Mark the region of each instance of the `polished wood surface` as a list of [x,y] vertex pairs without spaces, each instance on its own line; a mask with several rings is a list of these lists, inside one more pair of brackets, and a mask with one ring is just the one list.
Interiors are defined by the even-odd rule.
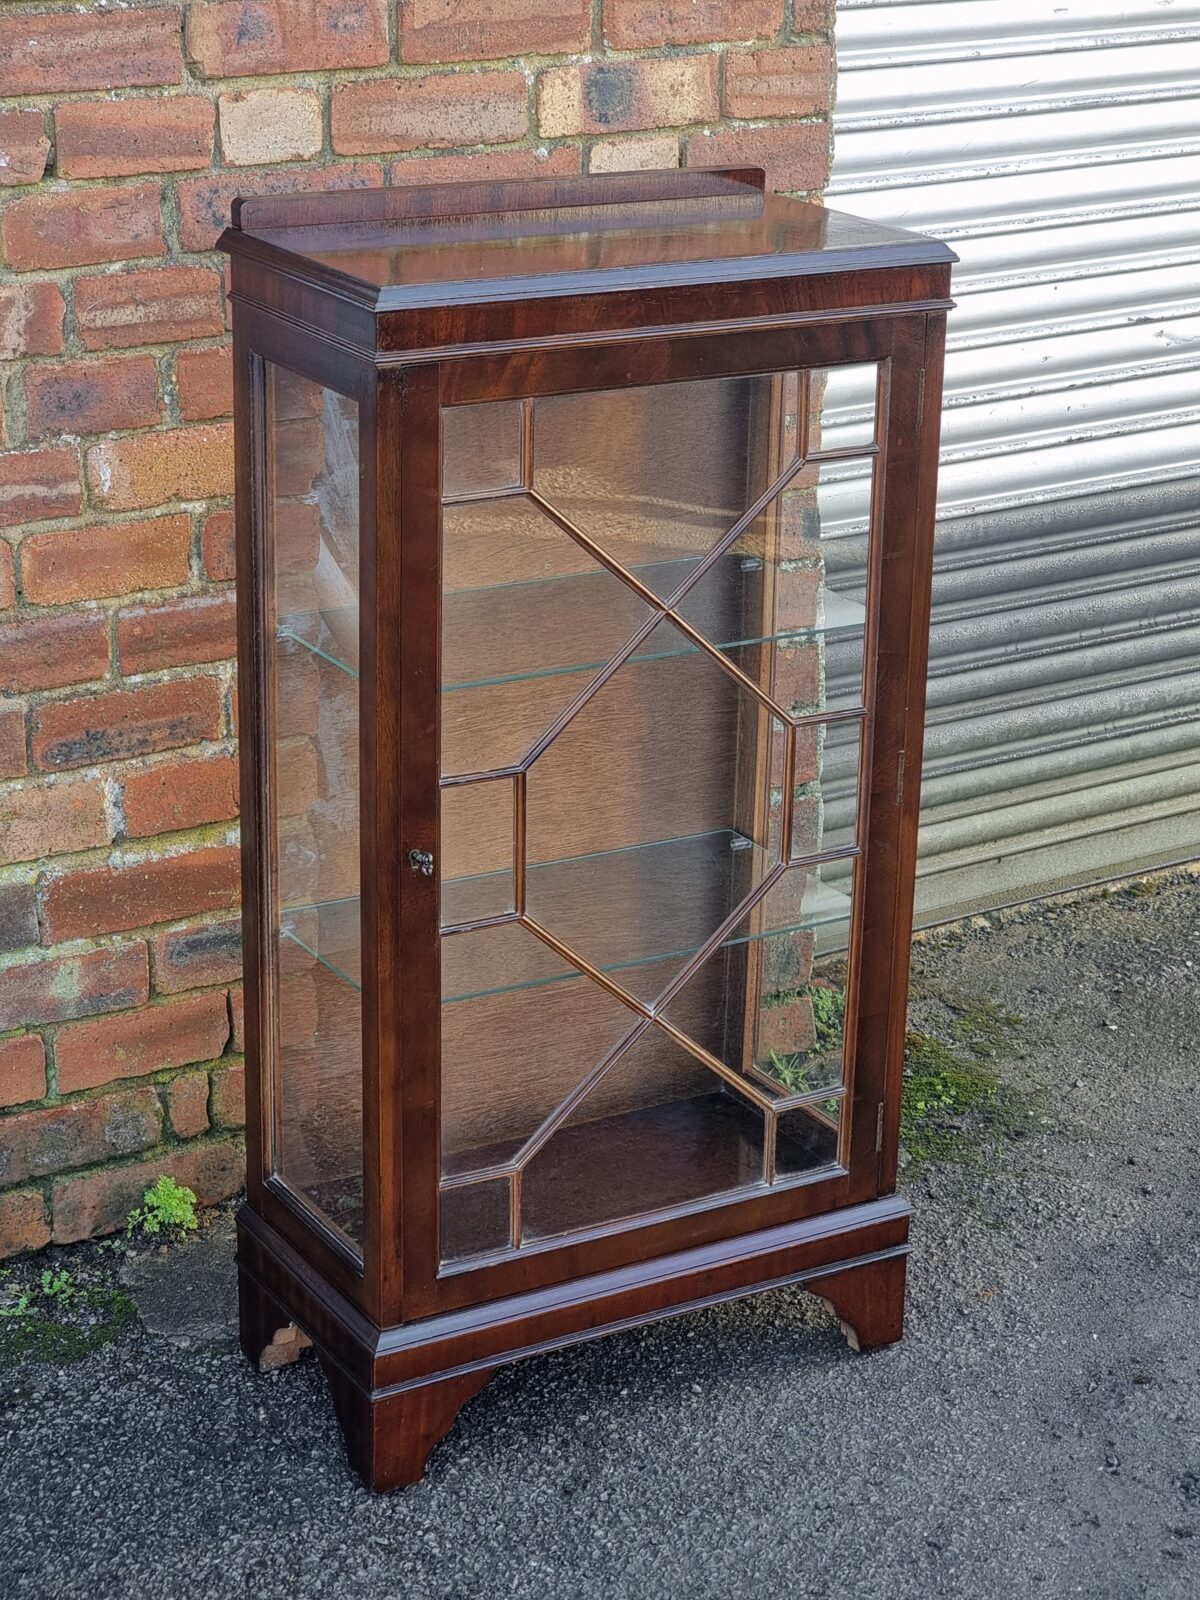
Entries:
[[[802,1282],[828,1300],[864,1350],[900,1336],[908,1207],[894,1196],[926,658],[942,349],[951,255],[942,245],[761,193],[761,174],[685,172],[243,200],[222,242],[232,257],[238,457],[239,639],[248,1081],[248,1204],[238,1223],[244,1350],[255,1361],[295,1322],[321,1355],[354,1465],[375,1488],[413,1482],[460,1406],[501,1362],[781,1282]],[[619,919],[632,948],[653,957],[656,918],[690,951],[746,888],[698,874],[576,867],[549,878],[538,867],[570,857],[580,815],[600,850],[637,850],[667,807],[679,807],[691,836],[760,832],[771,802],[766,722],[756,702],[695,656],[665,679],[632,662],[612,680],[622,688],[541,766],[522,764],[530,733],[576,692],[568,669],[552,692],[501,680],[487,689],[492,741],[472,756],[505,771],[503,802],[487,806],[481,787],[447,811],[456,727],[440,687],[462,637],[483,637],[498,681],[528,632],[556,671],[611,655],[613,638],[580,589],[580,625],[569,626],[569,589],[548,609],[536,586],[551,551],[558,584],[591,583],[595,570],[575,542],[504,535],[509,510],[442,504],[445,445],[465,407],[594,395],[594,426],[635,442],[653,414],[631,395],[639,387],[724,380],[754,388],[753,423],[722,434],[706,494],[728,519],[781,464],[750,449],[782,424],[787,374],[854,363],[878,366],[879,446],[865,592],[865,730],[857,787],[861,845],[843,865],[854,892],[842,1132],[821,1108],[789,1114],[768,1157],[760,1130],[689,1056],[685,1070],[654,1050],[543,1143],[514,1180],[510,1156],[571,1092],[571,1059],[552,1072],[526,1030],[583,1041],[592,1060],[611,1027],[637,1021],[586,977],[533,1007],[490,992],[496,942],[463,932],[462,958],[442,952],[438,879],[409,865],[427,856],[459,879],[500,868],[515,836],[524,864],[512,889],[582,940]],[[359,404],[361,899],[359,905],[363,1159],[351,1237],[290,1183],[279,1159],[280,974],[275,953],[277,736],[299,704],[277,694],[271,665],[273,558],[265,505],[267,362]],[[684,989],[674,1020],[741,1006],[735,1036],[754,1045],[758,957],[715,986]],[[773,603],[767,578],[751,577],[703,614],[704,632],[735,632]],[[669,680],[673,701],[653,770],[643,760],[636,727]],[[500,617],[478,587],[497,564],[530,591]],[[446,1161],[495,1166],[495,1182],[441,1189]],[[474,1026],[457,1038],[446,983],[478,993]],[[628,635],[641,601],[618,589],[616,634]],[[779,535],[771,510],[757,531],[764,552]],[[592,937],[597,972],[613,957]],[[678,553],[646,547],[652,565]]]

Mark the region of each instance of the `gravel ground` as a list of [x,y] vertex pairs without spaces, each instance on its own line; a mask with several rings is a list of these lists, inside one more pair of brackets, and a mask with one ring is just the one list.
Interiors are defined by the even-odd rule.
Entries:
[[1200,1382],[1195,1350],[1200,1268],[1195,1177],[1200,1130],[1193,1050],[1200,1010],[1191,958],[1200,936],[1200,893],[1188,877],[1104,897],[994,917],[915,948],[917,1012],[942,993],[977,995],[1022,1018],[1018,1048],[993,1063],[1022,1114],[962,1123],[960,1161],[910,1164],[904,1181],[917,1207],[905,1341],[870,1357],[853,1356],[816,1303],[790,1290],[545,1357],[504,1372],[466,1409],[417,1489],[372,1498],[346,1469],[322,1379],[311,1361],[262,1377],[226,1348],[180,1349],[130,1324],[107,1347],[66,1365],[23,1358],[0,1368],[0,1593],[7,1597],[334,1600],[532,1597],[970,1597],[1087,1596],[1094,1600],[1200,1595]]

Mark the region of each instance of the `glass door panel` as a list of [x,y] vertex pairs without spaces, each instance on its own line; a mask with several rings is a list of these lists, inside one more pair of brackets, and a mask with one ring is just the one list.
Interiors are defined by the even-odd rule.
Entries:
[[447,409],[443,425],[442,818],[442,1262],[458,1266],[562,1235],[838,1170],[851,1076],[854,975],[846,970],[863,821],[858,797],[869,748],[867,607],[878,443],[875,367],[710,380]]
[[267,556],[272,610],[268,637],[275,884],[274,924],[278,1027],[273,1056],[273,1170],[278,1181],[360,1250],[363,1214],[360,877],[359,854],[359,629],[358,421],[355,403],[283,368],[266,363]]

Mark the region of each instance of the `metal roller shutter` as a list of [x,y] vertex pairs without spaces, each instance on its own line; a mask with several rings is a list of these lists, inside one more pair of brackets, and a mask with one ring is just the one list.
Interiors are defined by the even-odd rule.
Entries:
[[941,235],[960,253],[948,353],[918,910],[921,922],[1200,855],[1200,0],[840,0],[837,25],[839,68],[831,206]]

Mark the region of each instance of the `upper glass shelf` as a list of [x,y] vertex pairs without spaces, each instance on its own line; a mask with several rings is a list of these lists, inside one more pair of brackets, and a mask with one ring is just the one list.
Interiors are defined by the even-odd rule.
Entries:
[[[447,619],[443,693],[451,693],[601,669],[651,612],[631,590],[622,617],[610,603],[599,618],[605,638],[597,638],[579,587],[596,585],[595,599],[601,599],[597,578],[617,585],[619,581],[599,571],[582,578],[557,580],[575,590],[563,621],[579,620],[580,627],[563,626],[561,643],[541,629],[518,625],[514,616],[522,602],[512,591],[543,590],[543,583],[506,586],[503,606],[494,605],[473,620],[468,634]],[[865,625],[865,608],[860,601],[824,588],[814,599],[814,616],[805,625],[764,630],[702,627],[695,600],[682,606],[682,615],[721,651],[735,651],[768,644],[788,649],[861,632]],[[297,612],[279,618],[278,635],[358,679],[357,652],[344,648],[345,633],[327,613]],[[675,634],[669,647],[663,647],[663,635],[657,632],[629,659],[636,664],[696,654],[701,648],[682,634]],[[460,597],[447,597],[447,612],[460,609],[451,603]],[[469,651],[456,647],[469,637]],[[496,591],[472,591],[471,595],[492,594]]]

